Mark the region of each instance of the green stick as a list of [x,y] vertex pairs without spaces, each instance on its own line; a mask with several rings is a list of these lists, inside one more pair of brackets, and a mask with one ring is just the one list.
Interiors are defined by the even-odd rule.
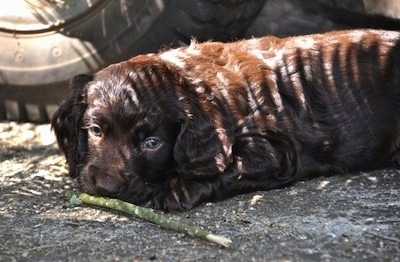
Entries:
[[174,220],[160,214],[156,213],[151,209],[142,207],[116,199],[104,197],[98,197],[94,196],[74,190],[64,190],[63,195],[69,199],[70,203],[75,204],[79,204],[81,203],[109,208],[127,213],[161,226],[161,227],[174,230],[180,232],[212,242],[223,246],[228,247],[231,242],[231,240],[223,236],[215,235],[197,227],[190,226],[179,221]]

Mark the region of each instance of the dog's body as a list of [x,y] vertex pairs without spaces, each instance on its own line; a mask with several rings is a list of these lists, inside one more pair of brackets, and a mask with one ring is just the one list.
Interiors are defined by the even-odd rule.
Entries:
[[398,165],[400,101],[400,33],[374,30],[355,30],[280,39],[268,37],[225,44],[212,42],[200,44],[193,43],[189,46],[149,55],[142,55],[108,67],[92,76],[77,76],[74,81],[75,88],[54,116],[53,125],[61,148],[66,156],[72,177],[77,177],[83,190],[89,193],[116,197],[138,204],[150,203],[155,208],[167,210],[189,209],[205,201],[214,201],[245,192],[281,187],[302,177],[368,170],[385,166],[393,162]]

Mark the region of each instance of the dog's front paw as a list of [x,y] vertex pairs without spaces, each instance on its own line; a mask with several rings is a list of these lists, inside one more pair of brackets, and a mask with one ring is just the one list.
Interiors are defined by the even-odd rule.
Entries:
[[167,184],[164,188],[159,190],[155,195],[152,200],[152,207],[156,209],[167,211],[180,211],[189,210],[193,208],[206,200],[205,198],[204,190],[201,190],[202,184],[198,182],[176,178],[172,178]]

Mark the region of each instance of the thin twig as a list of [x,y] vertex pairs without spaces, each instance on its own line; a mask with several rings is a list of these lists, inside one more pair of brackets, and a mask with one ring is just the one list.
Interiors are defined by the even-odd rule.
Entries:
[[179,221],[174,220],[163,215],[155,213],[153,209],[141,207],[130,203],[115,199],[104,197],[98,197],[90,195],[74,190],[65,190],[63,194],[68,198],[71,203],[76,204],[84,203],[85,204],[105,207],[124,212],[130,214],[158,225],[164,228],[170,229],[196,237],[227,247],[231,244],[231,240],[223,236],[215,235],[197,227],[190,226]]
[[22,253],[27,253],[33,251],[52,248],[59,247],[61,247],[65,245],[66,244],[62,243],[60,244],[48,244],[37,246],[30,248],[25,249]]
[[400,243],[400,238],[390,237],[381,235],[371,232],[365,232],[370,235],[371,235],[387,240],[395,242]]
[[383,220],[378,220],[375,222],[380,223],[400,223],[400,219],[387,219]]

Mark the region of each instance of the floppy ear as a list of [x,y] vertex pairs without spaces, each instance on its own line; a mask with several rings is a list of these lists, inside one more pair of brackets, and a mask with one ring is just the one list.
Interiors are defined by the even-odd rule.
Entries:
[[66,157],[69,168],[69,174],[71,177],[75,177],[79,174],[78,165],[85,156],[85,152],[87,151],[87,136],[86,132],[83,132],[81,128],[81,119],[86,109],[86,105],[84,101],[84,91],[87,83],[92,80],[92,76],[86,75],[78,75],[71,80],[72,91],[62,103],[52,118],[52,128],[54,129],[59,147]]
[[[175,142],[174,153],[174,157],[176,164],[176,169],[178,173],[186,178],[208,178],[223,173],[232,161],[233,130],[225,128],[223,117],[217,112],[206,112],[206,105],[201,104],[202,99],[187,80],[183,74],[182,69],[155,56],[138,56],[130,60],[138,69],[142,70],[147,82],[152,86],[162,85],[162,95],[158,101],[167,117],[175,121],[179,120],[181,124],[181,128]],[[140,78],[140,74],[135,74],[141,82],[146,82]],[[158,92],[156,96],[161,96]]]
[[177,163],[177,171],[186,178],[209,178],[217,175],[223,173],[228,166],[233,162],[232,152],[233,138],[233,131],[225,129],[221,126],[217,126],[214,121],[208,117],[202,116],[194,115],[192,119],[188,119],[182,124],[181,131],[176,140],[174,151],[174,156]]

